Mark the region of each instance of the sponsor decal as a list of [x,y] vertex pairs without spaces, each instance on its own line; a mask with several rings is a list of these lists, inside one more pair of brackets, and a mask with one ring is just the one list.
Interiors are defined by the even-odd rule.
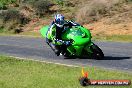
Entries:
[[113,79],[115,80],[110,79],[104,80],[97,80],[89,79],[88,76],[88,72],[84,72],[84,68],[82,68],[82,72],[80,73],[82,73],[82,77],[79,78],[79,81],[82,86],[95,85],[112,85],[121,86],[130,85],[131,83],[131,81],[130,80],[120,79],[115,79],[117,80]]

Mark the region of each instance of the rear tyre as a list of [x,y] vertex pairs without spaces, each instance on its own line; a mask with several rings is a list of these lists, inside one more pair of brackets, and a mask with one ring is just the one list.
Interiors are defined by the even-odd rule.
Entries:
[[91,47],[92,52],[93,50],[92,57],[93,58],[99,60],[104,58],[104,53],[102,51],[97,45],[93,44]]

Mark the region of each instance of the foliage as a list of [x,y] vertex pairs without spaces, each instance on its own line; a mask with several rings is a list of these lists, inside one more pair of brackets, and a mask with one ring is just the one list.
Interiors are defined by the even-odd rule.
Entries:
[[17,29],[18,31],[18,27],[26,24],[30,21],[30,19],[26,17],[17,10],[15,9],[10,9],[8,10],[4,12],[3,11],[0,17],[0,18],[3,22],[2,26],[0,27],[4,27],[2,28],[6,29],[10,31],[14,31],[14,33]]
[[46,0],[39,0],[34,2],[33,1],[33,5],[32,3],[34,9],[35,9],[36,14],[40,16],[40,17],[46,14],[50,11],[49,8],[51,4],[50,1]]
[[7,9],[6,5],[13,3],[17,2],[15,1],[17,0],[0,0],[0,10],[3,9]]
[[56,0],[56,3],[59,5],[63,6],[64,4],[64,0]]
[[90,1],[88,4],[83,4],[85,5],[81,8],[79,10],[77,13],[76,17],[77,21],[83,24],[85,23],[89,23],[95,21],[97,21],[103,17],[110,16],[112,16],[118,13],[122,13],[122,12],[130,10],[131,9],[127,9],[123,6],[131,7],[127,5],[126,4],[126,3],[132,1],[130,0],[115,0],[111,1],[107,0],[99,0],[101,1],[95,0]]

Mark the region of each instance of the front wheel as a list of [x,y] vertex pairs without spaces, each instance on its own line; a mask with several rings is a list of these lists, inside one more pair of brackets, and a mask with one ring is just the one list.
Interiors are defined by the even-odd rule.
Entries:
[[102,51],[97,45],[94,44],[90,47],[93,52],[92,54],[92,58],[99,60],[104,58],[104,55]]

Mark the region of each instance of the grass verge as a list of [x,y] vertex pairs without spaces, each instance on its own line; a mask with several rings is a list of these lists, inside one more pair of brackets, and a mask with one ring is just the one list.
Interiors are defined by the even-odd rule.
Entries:
[[[46,63],[38,62],[27,60],[21,60],[10,57],[0,56],[0,88],[84,88],[80,86],[78,79],[81,75],[81,67],[70,67],[59,65],[52,64]],[[92,67],[86,67],[85,70],[88,71],[89,71],[89,78],[92,79],[128,79],[132,80],[132,74],[126,72],[114,71],[106,70],[98,68]],[[132,86],[110,86],[107,88],[131,88]],[[106,88],[106,86],[88,86],[88,88]]]
[[41,33],[35,32],[25,32],[18,34],[11,33],[7,32],[8,33],[2,32],[4,33],[0,33],[0,36],[19,36],[32,37],[38,38],[43,37],[39,34]]
[[[94,35],[92,39],[96,41],[96,40],[98,41],[102,40],[100,41],[110,41],[123,42],[132,42],[132,35],[113,35],[109,36],[107,35],[103,36],[97,35],[95,37]],[[34,37],[41,38],[42,37],[40,33],[38,32],[23,32],[19,34],[15,34],[8,32],[4,33],[6,32],[2,32],[1,34],[0,32],[0,36],[21,36],[30,37]]]
[[93,39],[96,40],[108,41],[112,41],[123,42],[132,42],[132,35],[113,35],[109,36],[107,35],[105,36],[93,36]]

